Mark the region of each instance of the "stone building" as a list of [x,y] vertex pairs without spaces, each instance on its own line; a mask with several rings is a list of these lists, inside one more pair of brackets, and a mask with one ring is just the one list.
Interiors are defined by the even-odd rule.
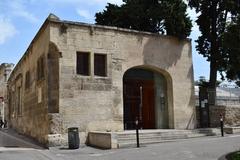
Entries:
[[[10,63],[2,63],[0,66],[0,96],[2,100],[2,97],[5,103],[4,106],[4,110],[1,102],[0,105],[0,117],[1,115],[0,119],[4,119],[3,118],[8,121],[8,109],[7,92],[7,80],[13,68],[14,64]],[[4,118],[3,116],[4,114]]]
[[25,53],[14,69],[9,79],[9,95],[11,126],[20,132],[35,138],[40,142],[47,145],[53,145],[66,141],[68,127],[78,127],[80,135],[81,143],[85,143],[89,131],[120,131],[133,129],[136,116],[140,119],[141,129],[162,129],[166,128],[187,129],[191,129],[195,127],[195,113],[191,41],[187,39],[181,40],[174,37],[142,32],[114,27],[101,26],[61,20],[57,17],[51,14],[45,21],[27,49]]

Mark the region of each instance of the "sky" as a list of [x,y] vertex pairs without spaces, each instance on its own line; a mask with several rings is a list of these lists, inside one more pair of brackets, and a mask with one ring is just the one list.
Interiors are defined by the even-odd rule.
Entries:
[[[83,22],[88,23],[94,23],[94,16],[96,12],[103,11],[107,3],[111,3],[120,5],[122,2],[122,0],[0,0],[0,63],[12,63],[16,64],[20,59],[26,50],[42,24],[49,14],[52,13],[56,15],[63,20],[67,20]],[[194,68],[194,79],[197,80],[201,76],[205,76],[207,80],[209,76],[209,63],[200,55],[196,51],[195,47],[196,43],[194,42],[200,34],[196,23],[193,23],[192,33],[191,33],[190,37],[192,40],[193,62]],[[191,18],[194,22],[197,16],[193,10],[188,9],[188,13]]]

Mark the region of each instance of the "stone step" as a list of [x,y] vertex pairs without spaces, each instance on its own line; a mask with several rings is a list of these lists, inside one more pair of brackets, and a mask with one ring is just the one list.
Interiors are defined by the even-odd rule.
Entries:
[[[161,137],[159,138],[164,137],[182,137],[186,135],[184,134],[185,135],[181,134],[173,134],[169,135],[171,134],[167,135],[162,135],[158,134],[160,135],[153,135],[155,136],[150,135],[152,136],[146,135],[141,135],[138,137],[142,139],[149,138],[154,138]],[[118,137],[118,140],[124,140],[127,139],[125,140],[131,139],[135,139],[136,137],[136,135],[132,135],[130,136]]]
[[[207,136],[210,135],[216,135],[216,133],[209,132],[201,133],[195,132],[197,133],[191,132],[186,132],[178,133],[174,133],[170,132],[172,133],[156,133],[152,134],[154,133],[150,134],[151,133],[147,134],[139,134],[139,137],[145,139],[143,138],[153,137],[151,138],[158,137],[171,137],[169,138],[174,137],[187,137],[191,135],[195,136],[193,135],[196,134],[202,134]],[[136,133],[134,134],[130,134],[118,135],[118,140],[131,139],[135,139],[136,135]]]
[[[199,134],[191,134],[185,135],[187,134],[181,135],[171,135],[165,136],[167,135],[163,136],[162,135],[154,136],[143,136],[141,137],[140,135],[139,139],[141,140],[143,140],[154,139],[152,140],[158,139],[162,140],[171,139],[179,139],[190,138],[194,137],[209,136],[213,136],[216,134],[203,134],[197,133]],[[134,136],[128,137],[124,137],[118,138],[118,142],[131,141],[135,141],[136,139],[136,135]]]
[[[220,135],[220,129],[214,129],[209,128],[205,129],[185,130],[166,129],[146,130],[139,130],[140,143],[143,144],[156,143],[168,141],[174,141],[178,139],[184,139],[200,137],[207,136],[211,136]],[[129,130],[131,131],[113,132],[99,132],[101,131],[90,132],[88,136],[89,136],[89,144],[96,147],[105,148],[107,149],[112,148],[118,148],[136,146],[136,131],[134,130]]]
[[[209,135],[203,134],[190,134],[192,135],[184,136],[167,137],[150,137],[142,139],[141,138],[139,139],[140,143],[140,145],[152,144],[157,143],[167,142],[174,141],[178,139],[186,139],[191,138],[204,137]],[[136,137],[135,139],[127,140],[118,140],[118,148],[135,147],[136,147]]]
[[[161,132],[157,132],[159,133],[139,133],[139,136],[151,136],[166,135],[175,135],[186,134],[190,134],[193,132],[163,132],[165,133]],[[128,133],[122,134],[118,134],[118,137],[132,136],[136,135],[136,131],[135,133],[126,134]]]

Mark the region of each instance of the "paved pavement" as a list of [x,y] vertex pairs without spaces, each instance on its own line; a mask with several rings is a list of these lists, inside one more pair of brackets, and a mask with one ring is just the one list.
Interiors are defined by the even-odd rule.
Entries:
[[226,153],[231,152],[236,150],[240,150],[240,135],[232,135],[225,137],[208,137],[198,138],[183,140],[178,140],[174,142],[160,143],[143,146],[140,148],[128,148],[124,149],[104,150],[97,149],[85,146],[83,146],[76,150],[69,150],[66,148],[55,148],[45,149],[33,144],[29,140],[22,138],[18,136],[16,137],[0,131],[0,160],[177,160],[216,160]]

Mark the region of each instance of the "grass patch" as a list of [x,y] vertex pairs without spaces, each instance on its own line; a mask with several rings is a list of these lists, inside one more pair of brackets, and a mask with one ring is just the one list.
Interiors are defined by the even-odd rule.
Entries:
[[240,151],[235,152],[231,153],[226,156],[227,160],[240,160]]

